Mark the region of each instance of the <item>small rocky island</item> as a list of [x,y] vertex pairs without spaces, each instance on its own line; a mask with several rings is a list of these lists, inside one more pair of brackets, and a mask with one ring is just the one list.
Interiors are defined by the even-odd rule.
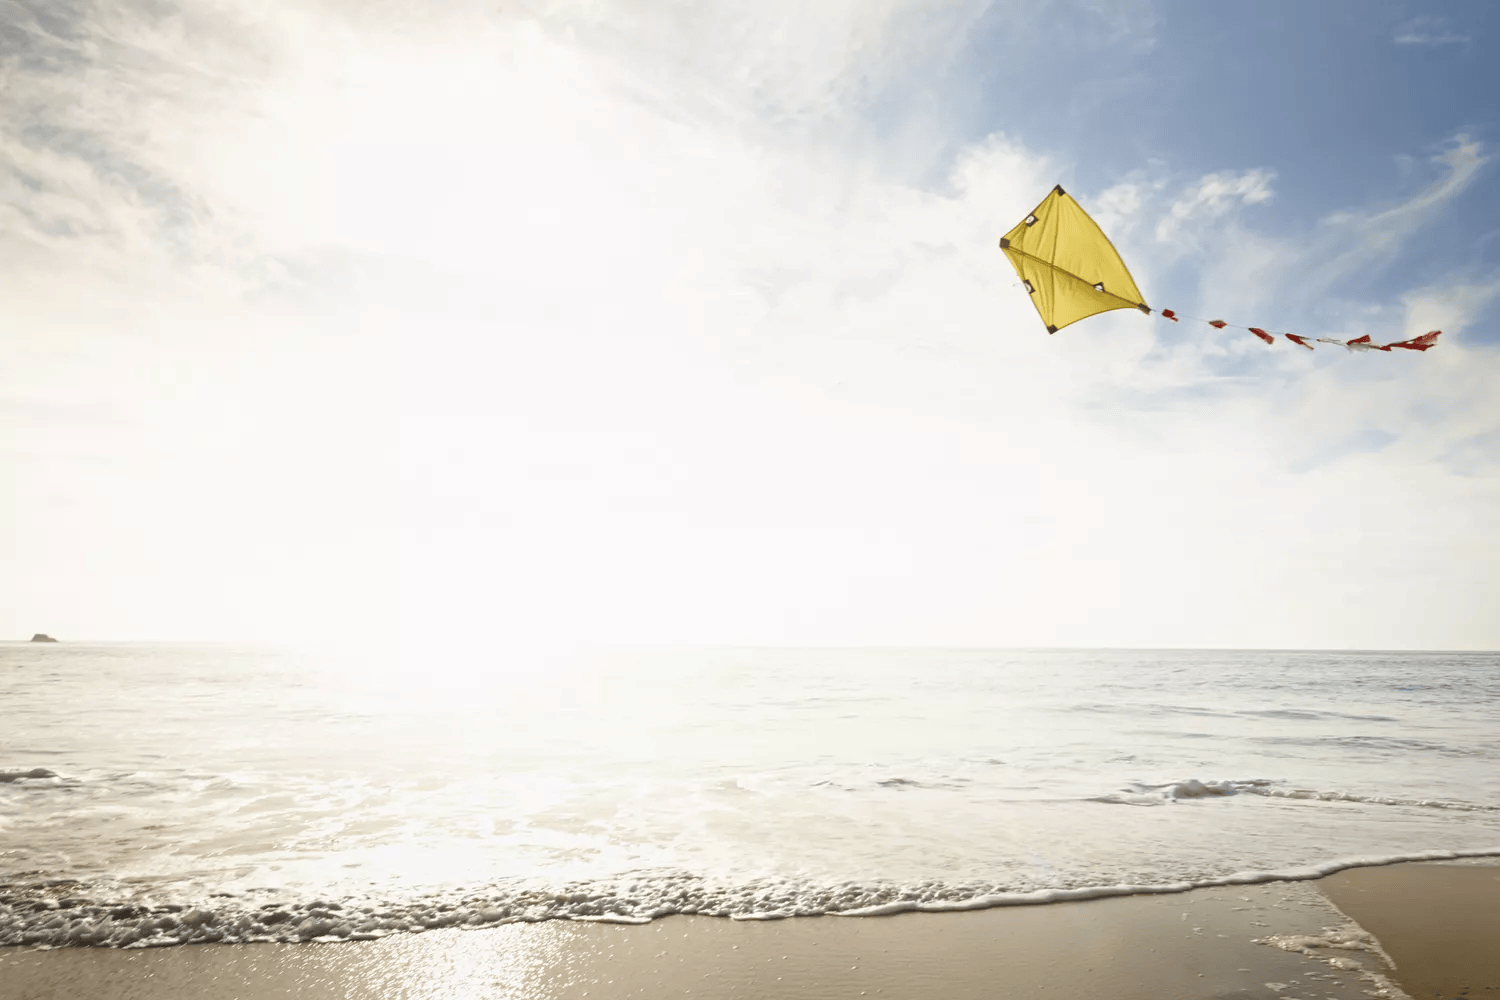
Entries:
[[58,640],[44,633],[35,633],[30,640],[32,642],[39,642],[50,643],[57,642]]

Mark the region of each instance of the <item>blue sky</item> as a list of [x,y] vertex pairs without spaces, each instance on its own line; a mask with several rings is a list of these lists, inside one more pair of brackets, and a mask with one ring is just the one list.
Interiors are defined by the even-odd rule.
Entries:
[[[16,0],[0,8],[0,321],[4,475],[0,634],[112,638],[336,638],[359,634],[502,636],[508,643],[685,642],[1497,648],[1500,490],[1500,200],[1494,163],[1497,72],[1485,59],[1499,17],[1488,4],[844,0],[646,5],[592,0],[524,4],[214,0]],[[1114,312],[1047,336],[995,241],[1060,181],[1106,227],[1152,305],[1276,330],[1393,340],[1443,328],[1440,347],[1424,354],[1267,347],[1246,333]]]
[[[1037,148],[1064,154],[1080,192],[1098,192],[1138,170],[1188,177],[1260,165],[1274,172],[1276,196],[1256,209],[1248,224],[1263,233],[1294,237],[1308,233],[1327,215],[1357,206],[1395,204],[1433,180],[1435,171],[1427,159],[1462,135],[1491,146],[1500,126],[1500,70],[1489,56],[1500,14],[1490,3],[1368,3],[1362,2],[1230,4],[1180,2],[1146,5],[1048,4],[1031,17],[1001,9],[987,11],[949,88],[966,109],[969,140],[1002,130]],[[1336,291],[1376,299],[1405,280],[1493,271],[1500,262],[1500,181],[1490,169],[1402,246],[1389,266],[1350,276]],[[1176,295],[1200,293],[1210,309],[1212,290],[1168,288]],[[1483,327],[1475,336],[1495,337],[1492,308]],[[1273,314],[1264,325],[1287,325]]]

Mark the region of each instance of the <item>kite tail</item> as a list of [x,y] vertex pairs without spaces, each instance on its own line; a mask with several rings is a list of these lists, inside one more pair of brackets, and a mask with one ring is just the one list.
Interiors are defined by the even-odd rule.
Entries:
[[[1394,348],[1417,351],[1425,351],[1434,346],[1442,331],[1436,330],[1412,339],[1384,344],[1374,344],[1368,334],[1347,341],[1324,336],[1315,338],[1318,343],[1326,343],[1345,347],[1351,353],[1358,351],[1380,351],[1389,352]],[[1185,319],[1203,323],[1216,329],[1231,327],[1246,330],[1270,346],[1275,344],[1275,334],[1259,327],[1235,325],[1221,319],[1207,319],[1183,315],[1171,309],[1163,309],[1158,312],[1162,317],[1175,323]],[[1282,331],[1281,335],[1291,342],[1310,350],[1315,349],[1307,336]]]

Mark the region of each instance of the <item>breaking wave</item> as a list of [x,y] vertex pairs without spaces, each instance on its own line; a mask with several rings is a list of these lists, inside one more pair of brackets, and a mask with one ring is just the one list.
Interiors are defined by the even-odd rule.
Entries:
[[442,928],[474,929],[511,923],[568,920],[638,924],[674,914],[695,914],[741,920],[769,920],[803,916],[875,917],[907,912],[947,912],[1084,900],[1127,895],[1180,893],[1199,888],[1319,879],[1344,869],[1412,862],[1500,856],[1500,844],[1485,850],[1437,851],[1345,858],[1294,868],[1248,871],[1155,884],[1116,883],[1032,888],[941,882],[816,885],[769,879],[722,886],[692,875],[644,874],[608,881],[580,882],[553,889],[493,886],[462,894],[443,893],[399,903],[354,899],[296,901],[264,898],[270,890],[218,895],[197,905],[112,902],[80,883],[56,880],[0,886],[0,946],[146,948],[202,943],[311,942],[363,941]]
[[1271,798],[1312,801],[1345,802],[1374,805],[1414,807],[1470,812],[1500,812],[1500,806],[1441,799],[1422,799],[1358,794],[1340,791],[1277,787],[1273,782],[1264,779],[1203,781],[1196,779],[1152,785],[1135,783],[1124,790],[1088,798],[1095,802],[1141,806],[1158,806],[1181,800],[1220,798],[1239,795],[1253,795]]

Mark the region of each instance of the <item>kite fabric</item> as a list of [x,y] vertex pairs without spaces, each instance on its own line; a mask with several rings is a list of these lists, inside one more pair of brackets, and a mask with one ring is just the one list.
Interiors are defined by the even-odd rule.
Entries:
[[1059,185],[1020,223],[1000,240],[1000,246],[1022,279],[1049,333],[1101,312],[1128,308],[1150,313],[1125,264],[1103,231]]
[[[1015,269],[1049,333],[1091,316],[1115,309],[1137,309],[1146,314],[1151,313],[1121,257],[1099,225],[1058,184],[1032,212],[1001,239],[999,245]],[[1316,341],[1345,347],[1349,351],[1390,351],[1394,348],[1423,352],[1434,346],[1442,331],[1433,331],[1418,337],[1382,345],[1373,343],[1369,335],[1347,340],[1317,336]],[[1161,309],[1160,316],[1175,323],[1190,318],[1221,330],[1231,326],[1248,331],[1270,346],[1276,344],[1276,335],[1259,327],[1239,327],[1224,320],[1182,316],[1171,309]],[[1313,351],[1312,337],[1284,332],[1280,335],[1292,343]]]

